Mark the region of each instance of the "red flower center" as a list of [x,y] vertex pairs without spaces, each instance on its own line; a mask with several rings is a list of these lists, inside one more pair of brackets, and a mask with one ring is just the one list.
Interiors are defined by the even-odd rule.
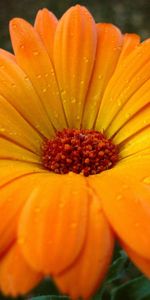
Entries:
[[103,134],[97,131],[92,130],[63,129],[65,130],[56,132],[56,136],[52,139],[45,140],[42,146],[42,159],[44,167],[50,171],[61,174],[65,174],[69,172],[82,173],[85,177],[93,174],[97,174],[105,170],[112,168],[118,160],[118,154],[117,147],[113,144],[111,140],[106,138]]

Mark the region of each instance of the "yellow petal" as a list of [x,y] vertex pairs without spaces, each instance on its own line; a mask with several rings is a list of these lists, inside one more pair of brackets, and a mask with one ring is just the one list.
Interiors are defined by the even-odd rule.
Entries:
[[92,72],[95,57],[97,37],[97,32],[95,23],[92,17],[86,8],[77,5],[70,8],[63,16],[60,20],[57,27],[55,35],[54,46],[54,61],[56,73],[61,91],[62,100],[67,118],[68,123],[71,128],[80,128],[84,104],[87,91]]
[[87,224],[88,210],[88,201],[84,176],[74,174],[62,175],[50,174],[44,176],[39,185],[34,188],[24,208],[20,218],[19,231],[19,239],[22,241],[20,246],[25,257],[30,265],[37,270],[50,275],[58,274],[72,264],[81,252],[83,246]]
[[[141,44],[124,59],[121,64],[120,67],[118,66],[107,87],[103,97],[95,129],[102,131],[104,129],[107,133],[107,129],[123,106],[138,89],[149,79],[150,75],[150,40],[147,40]],[[108,136],[111,134],[108,130]]]
[[131,96],[125,104],[120,110],[107,131],[107,135],[110,137],[111,137],[125,124],[133,118],[136,113],[140,112],[145,106],[149,104],[150,106],[150,79],[149,79]]
[[150,126],[150,105],[147,105],[132,118],[122,127],[114,137],[113,140],[115,144],[125,143],[125,139],[126,140],[132,136],[133,136],[139,132],[144,128],[148,128],[146,127]]
[[98,112],[103,95],[106,87],[109,81],[112,76],[117,64],[121,49],[122,41],[123,40],[122,35],[118,28],[111,24],[101,23],[103,24],[97,24],[98,37],[96,54],[94,66],[90,85],[85,105],[83,118],[82,122],[82,126],[89,129],[93,128]]
[[127,157],[131,155],[135,154],[147,149],[149,152],[150,146],[150,127],[147,127],[143,129],[143,130],[136,134],[128,140],[122,146],[120,150],[120,155],[122,158]]
[[44,9],[38,11],[35,21],[35,25],[34,25],[36,30],[39,34],[51,59],[53,59],[53,50],[54,38],[56,27],[58,22],[57,19],[53,13],[44,8]]
[[37,163],[41,164],[41,157],[34,153],[18,145],[12,141],[7,140],[7,138],[4,138],[0,137],[0,159],[6,159],[22,161],[27,162]]
[[19,248],[15,243],[8,251],[4,257],[0,259],[0,288],[4,295],[10,295],[14,297],[18,296],[19,295],[27,293],[29,291],[38,284],[42,277],[41,275],[30,268],[24,259]]
[[37,154],[40,154],[41,150],[42,139],[41,137],[31,126],[23,117],[6,99],[1,96],[0,97],[0,135],[5,138]]
[[61,274],[55,277],[54,278],[56,283],[63,293],[71,295],[71,299],[79,299],[81,296],[83,300],[84,299],[91,298],[91,296],[99,286],[105,275],[109,265],[111,259],[113,248],[113,236],[110,228],[105,218],[101,209],[101,205],[99,200],[91,190],[92,195],[89,195],[91,199],[89,210],[89,216],[87,232],[86,239],[83,250],[78,258],[71,267]]
[[47,52],[38,34],[34,28],[28,23],[22,19],[13,19],[10,24],[10,29],[12,42],[17,62],[29,77],[37,93],[41,100],[41,102],[45,109],[49,118],[56,129],[61,129],[66,127],[66,123],[62,105],[60,99],[59,91],[55,75],[54,69]]

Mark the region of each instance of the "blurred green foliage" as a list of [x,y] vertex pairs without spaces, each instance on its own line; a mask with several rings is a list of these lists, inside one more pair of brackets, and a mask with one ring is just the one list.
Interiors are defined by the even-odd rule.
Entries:
[[143,39],[147,38],[149,34],[150,24],[150,0],[86,0],[88,1],[82,0],[75,1],[63,0],[0,0],[0,47],[9,50],[11,49],[8,28],[8,24],[10,19],[14,17],[21,17],[33,23],[36,14],[39,9],[46,7],[50,10],[54,12],[59,19],[61,16],[69,7],[78,3],[87,6],[95,18],[97,22],[111,22],[115,24],[120,27],[123,32],[135,32],[141,35]]

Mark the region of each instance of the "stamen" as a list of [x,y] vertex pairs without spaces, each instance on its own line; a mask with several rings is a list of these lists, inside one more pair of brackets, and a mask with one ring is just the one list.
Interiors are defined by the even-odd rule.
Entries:
[[104,171],[113,167],[118,160],[118,152],[117,147],[113,144],[111,140],[106,138],[103,134],[97,131],[91,130],[64,129],[63,131],[57,131],[55,138],[51,139],[45,140],[42,146],[42,159],[44,167],[50,171],[60,174],[65,174],[69,172],[81,173],[85,176],[87,176],[100,173]]

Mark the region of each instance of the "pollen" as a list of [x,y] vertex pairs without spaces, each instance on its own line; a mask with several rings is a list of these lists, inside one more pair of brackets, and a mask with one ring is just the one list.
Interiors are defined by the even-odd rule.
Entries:
[[61,131],[57,131],[54,138],[45,140],[42,145],[42,160],[44,168],[55,173],[61,174],[65,174],[69,172],[73,172],[78,174],[81,173],[85,176],[97,174],[102,172],[113,167],[118,160],[118,150],[116,146],[112,143],[111,139],[107,139],[103,134],[97,131],[92,130],[65,129]]

